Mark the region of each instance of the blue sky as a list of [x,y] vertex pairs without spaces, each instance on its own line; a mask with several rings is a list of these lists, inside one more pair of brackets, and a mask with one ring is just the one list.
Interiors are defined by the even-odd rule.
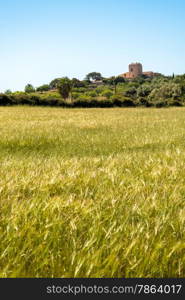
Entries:
[[65,76],[83,79],[87,73],[94,71],[101,72],[103,76],[117,75],[126,71],[130,62],[140,61],[145,71],[151,70],[165,74],[180,74],[185,73],[185,38],[184,34],[185,22],[185,0],[96,0],[90,1],[86,0],[34,0],[30,1],[16,0],[7,0],[0,3],[1,16],[0,23],[0,92],[7,89],[16,90],[23,90],[26,83],[31,83],[35,86],[50,82],[53,78]]

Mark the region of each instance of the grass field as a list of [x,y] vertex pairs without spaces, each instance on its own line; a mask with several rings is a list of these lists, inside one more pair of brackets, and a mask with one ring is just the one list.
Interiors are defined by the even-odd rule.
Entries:
[[25,107],[0,107],[0,277],[185,277],[185,108],[155,109],[72,109]]

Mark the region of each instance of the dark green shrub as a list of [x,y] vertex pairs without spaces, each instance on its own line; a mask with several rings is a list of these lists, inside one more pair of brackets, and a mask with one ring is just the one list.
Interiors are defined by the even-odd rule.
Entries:
[[183,101],[179,99],[170,99],[170,101],[168,101],[168,105],[171,106],[183,106]]
[[137,94],[137,91],[135,87],[131,87],[127,89],[126,89],[123,94],[125,97],[135,98]]
[[120,95],[115,95],[111,97],[111,98],[113,105],[113,106],[124,107],[132,107],[136,106],[134,101],[131,99],[127,97],[124,97]]
[[12,104],[11,97],[7,95],[3,94],[0,94],[0,106],[12,105],[10,104]]
[[22,105],[27,104],[29,105],[30,103],[30,105],[34,102],[30,100],[30,96],[27,94],[22,93],[20,94],[16,94],[11,97],[14,99],[14,104]]
[[137,98],[136,106],[140,106],[151,107],[152,105],[153,104],[149,102],[147,98],[148,97],[141,97]]
[[155,107],[158,108],[167,107],[168,105],[167,101],[163,100],[159,100],[159,101],[154,103]]

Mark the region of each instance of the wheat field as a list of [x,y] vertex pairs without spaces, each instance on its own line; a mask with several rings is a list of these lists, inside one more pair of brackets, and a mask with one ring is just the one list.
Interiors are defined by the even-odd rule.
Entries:
[[18,106],[20,107],[0,107],[0,277],[185,277],[185,108],[156,109],[146,108],[128,109],[124,108],[102,109],[68,109]]

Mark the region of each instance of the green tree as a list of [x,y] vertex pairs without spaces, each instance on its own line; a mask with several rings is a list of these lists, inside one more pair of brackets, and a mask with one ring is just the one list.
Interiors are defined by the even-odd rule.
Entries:
[[150,85],[144,84],[140,86],[137,88],[137,97],[147,97],[150,93],[152,89]]
[[27,93],[31,93],[35,92],[35,88],[32,86],[34,85],[28,84],[25,86],[25,92]]
[[85,78],[86,80],[93,81],[98,81],[103,79],[102,75],[100,74],[102,73],[96,72],[92,72],[88,74],[87,74]]
[[134,87],[130,87],[125,90],[123,94],[125,97],[129,97],[133,99],[134,98],[137,96],[137,91],[135,87],[133,86]]
[[44,84],[44,85],[38,87],[37,90],[39,92],[49,91],[50,90],[50,86],[48,84]]
[[172,82],[166,82],[168,83],[164,83],[159,87],[155,87],[151,92],[148,97],[148,100],[155,105],[159,103],[165,103],[163,104],[170,103],[176,101],[181,101],[183,94],[183,90],[180,84],[179,84]]
[[63,79],[62,77],[58,83],[57,88],[58,86],[58,90],[63,99],[66,100],[68,98],[69,98],[70,95],[72,91],[72,85],[71,80],[67,77],[63,77]]
[[115,86],[114,87],[114,91],[115,95],[117,91],[117,87],[118,83],[124,83],[125,81],[126,80],[122,77],[118,76],[117,77],[113,76],[109,78],[106,80],[106,82],[107,84]]
[[50,89],[57,89],[57,86],[61,79],[62,78],[56,78],[54,79],[49,83]]
[[85,86],[84,82],[79,80],[80,79],[74,78],[72,78],[71,83],[72,83],[72,87],[77,88],[84,87]]

